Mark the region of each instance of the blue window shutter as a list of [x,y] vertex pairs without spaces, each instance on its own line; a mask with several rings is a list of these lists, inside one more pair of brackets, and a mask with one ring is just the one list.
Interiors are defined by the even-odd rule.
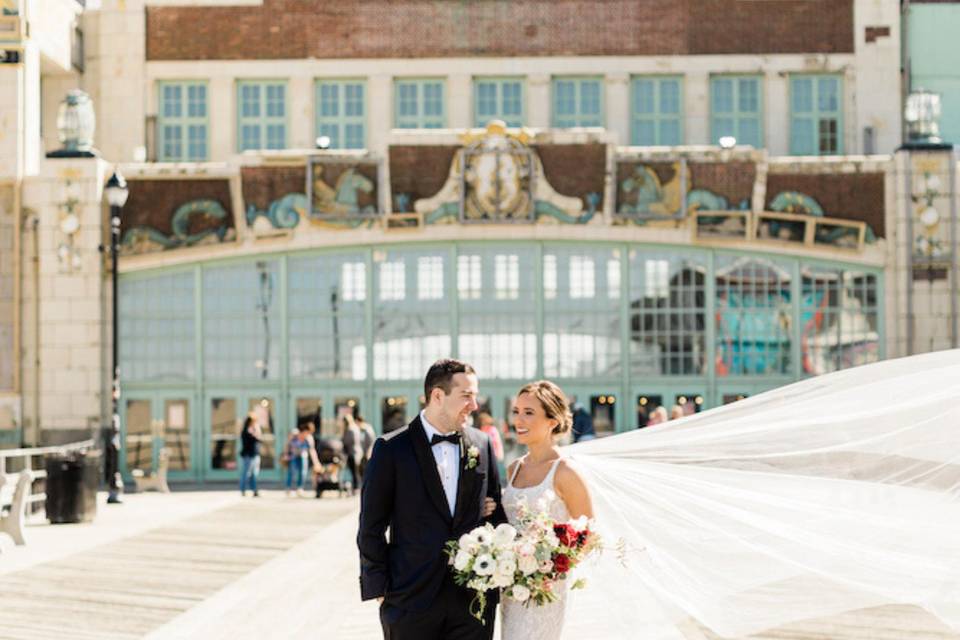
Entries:
[[159,138],[157,145],[159,161],[204,161],[208,159],[208,150],[207,146],[208,126],[207,87],[204,81],[167,82],[163,80],[159,85],[160,101],[157,128]]
[[365,82],[361,80],[330,80],[318,80],[316,88],[317,101],[316,118],[316,136],[327,136],[330,140],[330,149],[361,149],[366,147],[365,133],[366,127]]

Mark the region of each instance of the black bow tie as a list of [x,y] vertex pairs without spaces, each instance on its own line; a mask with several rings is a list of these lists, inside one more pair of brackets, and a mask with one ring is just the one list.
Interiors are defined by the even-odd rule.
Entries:
[[433,434],[430,441],[431,447],[439,443],[446,442],[457,445],[459,445],[461,437],[459,433],[452,433],[445,435]]

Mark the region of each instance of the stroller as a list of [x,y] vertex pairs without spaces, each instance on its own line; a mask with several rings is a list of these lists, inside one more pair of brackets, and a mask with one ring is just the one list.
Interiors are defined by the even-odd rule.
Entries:
[[316,498],[321,498],[324,490],[336,490],[341,498],[347,492],[347,488],[341,478],[341,474],[344,464],[343,445],[339,440],[323,438],[316,438],[316,447],[320,465],[320,471],[314,474],[316,493]]

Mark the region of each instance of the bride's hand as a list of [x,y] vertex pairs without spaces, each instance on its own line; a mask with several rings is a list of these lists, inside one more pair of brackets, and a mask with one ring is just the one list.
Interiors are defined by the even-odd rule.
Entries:
[[486,497],[484,503],[483,512],[482,517],[488,517],[495,511],[496,507],[496,503],[491,497]]

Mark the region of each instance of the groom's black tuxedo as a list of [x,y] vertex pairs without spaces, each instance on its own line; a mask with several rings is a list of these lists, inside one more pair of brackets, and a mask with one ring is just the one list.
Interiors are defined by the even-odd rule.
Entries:
[[[392,619],[415,618],[431,609],[431,615],[463,616],[469,621],[470,593],[452,582],[448,556],[444,551],[445,544],[481,524],[484,499],[489,496],[497,503],[496,511],[486,520],[495,524],[507,521],[502,506],[498,469],[488,437],[478,429],[468,428],[462,434],[459,474],[455,508],[452,516],[423,424],[418,416],[407,427],[377,439],[364,477],[358,538],[361,566],[360,584],[362,600],[385,597],[382,615],[385,637],[406,635],[391,632]],[[477,447],[476,465],[471,468],[469,450]],[[457,610],[437,611],[437,607]]]

